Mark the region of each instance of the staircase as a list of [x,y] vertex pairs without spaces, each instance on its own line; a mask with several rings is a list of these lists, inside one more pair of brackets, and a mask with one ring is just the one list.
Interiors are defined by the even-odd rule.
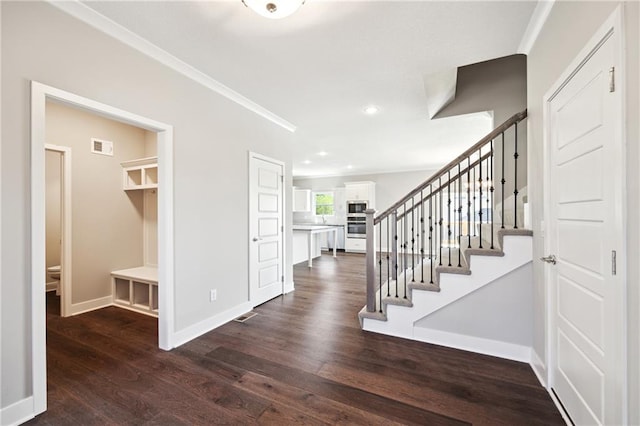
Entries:
[[[376,216],[374,210],[367,211],[367,304],[359,313],[360,324],[364,330],[470,350],[529,362],[531,345],[519,330],[527,328],[524,312],[529,301],[532,252],[532,232],[523,228],[522,187],[518,187],[518,139],[524,137],[526,110],[515,115],[385,211]],[[480,306],[485,312],[477,318],[473,317],[474,306]],[[495,324],[507,324],[505,333]],[[506,293],[512,298],[504,301]]]

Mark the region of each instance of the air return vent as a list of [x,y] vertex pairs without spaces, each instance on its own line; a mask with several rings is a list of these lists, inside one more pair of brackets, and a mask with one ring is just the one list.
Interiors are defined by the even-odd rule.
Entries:
[[113,142],[109,141],[92,138],[91,141],[91,152],[94,153],[104,155],[113,156]]

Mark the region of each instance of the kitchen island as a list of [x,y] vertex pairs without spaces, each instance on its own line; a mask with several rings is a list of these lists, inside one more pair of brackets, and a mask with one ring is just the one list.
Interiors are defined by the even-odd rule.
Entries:
[[333,232],[334,241],[333,246],[333,256],[336,257],[336,251],[338,231],[338,226],[326,225],[304,224],[293,225],[293,263],[296,264],[306,260],[308,263],[308,267],[312,267],[313,263],[313,258],[321,256],[320,242],[319,235]]

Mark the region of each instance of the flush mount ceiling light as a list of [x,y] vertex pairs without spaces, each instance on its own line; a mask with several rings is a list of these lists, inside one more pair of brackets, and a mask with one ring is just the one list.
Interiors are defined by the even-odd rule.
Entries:
[[241,0],[245,5],[253,10],[261,16],[272,19],[278,19],[286,17],[294,13],[306,0]]
[[317,155],[322,156],[326,156],[329,154],[325,151],[320,151],[322,152],[318,152]]
[[309,160],[304,160],[303,163],[304,164],[306,165],[311,164],[311,161]]
[[379,113],[379,109],[378,107],[374,105],[371,105],[364,108],[364,112],[369,115],[372,115],[377,113],[378,111]]

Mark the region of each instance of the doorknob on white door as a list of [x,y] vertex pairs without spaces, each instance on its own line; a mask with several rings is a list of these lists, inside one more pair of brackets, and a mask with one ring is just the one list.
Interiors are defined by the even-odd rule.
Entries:
[[556,259],[555,255],[551,254],[551,255],[545,257],[541,257],[540,260],[551,264],[554,265],[557,263],[557,259]]
[[262,238],[255,237],[251,240],[254,242],[256,242],[262,240]]

